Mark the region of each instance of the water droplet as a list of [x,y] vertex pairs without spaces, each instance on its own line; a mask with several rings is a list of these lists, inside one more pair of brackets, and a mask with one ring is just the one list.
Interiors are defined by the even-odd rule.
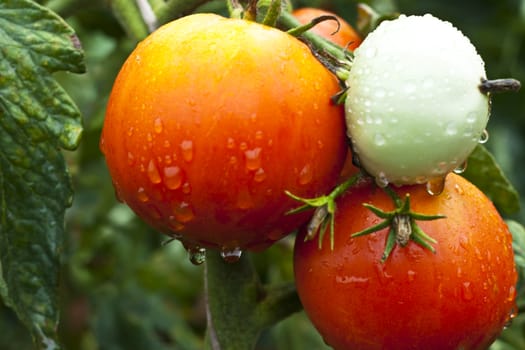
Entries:
[[456,174],[461,174],[465,172],[467,168],[467,160],[466,160],[452,171]]
[[162,133],[163,129],[163,124],[161,119],[160,118],[156,118],[154,122],[154,131],[158,134]]
[[251,195],[248,189],[246,188],[241,188],[238,194],[237,199],[237,206],[238,208],[243,210],[251,208],[253,205],[253,200]]
[[147,133],[146,138],[147,136],[147,141],[150,142],[153,140],[153,137],[151,133]]
[[161,182],[161,178],[156,165],[155,166],[155,162],[152,160],[150,160],[149,164],[148,162],[147,173],[148,177],[153,184],[157,184]]
[[438,177],[432,179],[427,182],[426,187],[427,193],[433,196],[437,196],[443,192],[445,186],[445,182],[446,178],[444,177]]
[[168,217],[169,225],[170,227],[173,231],[178,232],[182,231],[184,228],[184,224],[177,221],[175,217],[176,216],[171,215]]
[[190,194],[192,189],[191,190],[191,186],[189,182],[185,182],[182,186],[182,192],[185,194]]
[[453,136],[457,134],[457,126],[455,122],[451,122],[447,124],[445,131],[446,135],[451,136]]
[[171,144],[169,140],[165,140],[163,144],[165,148],[170,148],[171,146]]
[[223,249],[222,247],[220,254],[223,260],[228,263],[233,263],[237,262],[241,258],[242,252],[242,251],[239,247],[231,248],[224,247]]
[[260,168],[261,166],[261,148],[258,147],[251,150],[247,150],[243,153],[245,153],[246,163],[246,168],[249,170],[255,170]]
[[266,174],[263,168],[259,168],[254,174],[254,181],[259,183],[264,181],[266,178]]
[[140,187],[137,191],[137,197],[139,201],[143,202],[147,202],[149,199],[148,195],[146,193],[145,189],[142,187]]
[[185,140],[180,144],[180,148],[182,152],[182,156],[185,161],[187,162],[191,162],[193,159],[193,151],[194,153],[193,146],[193,142],[190,140]]
[[128,137],[131,137],[133,135],[134,131],[134,127],[130,127],[127,132]]
[[191,206],[189,203],[182,201],[184,202],[181,202],[173,208],[173,212],[175,220],[181,223],[186,223],[190,221],[194,218],[195,215]]
[[255,135],[255,139],[258,140],[262,140],[264,135],[263,131],[259,131],[261,130],[257,131],[256,131]]
[[471,124],[476,123],[474,122],[478,119],[477,117],[477,113],[475,112],[471,112],[467,114],[466,121],[467,123]]
[[308,164],[304,166],[299,173],[298,182],[301,185],[306,185],[310,183],[313,179],[313,172],[312,167]]
[[407,273],[407,277],[409,282],[413,282],[415,279],[416,272],[412,270],[408,270]]
[[189,259],[192,264],[196,265],[200,265],[205,262],[205,253],[206,253],[205,249],[197,246],[193,246],[195,247],[188,247],[187,250],[189,255]]
[[101,137],[100,141],[99,142],[99,148],[104,156],[106,153],[106,146],[105,142],[104,137]]
[[380,172],[376,178],[375,176],[375,182],[377,186],[381,188],[385,188],[389,183],[388,179],[387,179],[385,174],[382,172]]
[[233,149],[235,146],[235,140],[233,138],[229,137],[226,142],[226,147],[229,149]]
[[178,189],[181,185],[182,184],[183,172],[178,166],[172,166],[164,168],[164,182],[167,188],[173,190],[174,190]]
[[376,133],[374,139],[374,141],[377,146],[381,146],[385,145],[386,141],[384,135],[380,133]]
[[133,166],[135,162],[135,158],[133,154],[130,152],[128,152],[127,155],[127,162],[129,166]]
[[237,157],[233,156],[232,155],[229,159],[229,164],[233,165],[237,164]]
[[243,151],[247,150],[248,146],[246,142],[242,142],[239,144],[239,148],[242,152]]
[[462,287],[461,294],[463,299],[467,301],[469,301],[473,299],[474,297],[471,284],[470,282],[463,282]]
[[489,138],[489,134],[487,130],[485,128],[482,133],[478,142],[480,144],[484,144],[488,142]]

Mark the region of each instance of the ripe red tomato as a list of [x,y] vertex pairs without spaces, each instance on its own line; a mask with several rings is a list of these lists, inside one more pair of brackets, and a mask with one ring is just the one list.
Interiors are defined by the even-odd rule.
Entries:
[[327,234],[321,250],[316,240],[304,242],[304,232],[298,235],[295,248],[294,265],[297,289],[306,312],[327,343],[337,349],[486,349],[504,327],[515,307],[515,286],[517,277],[514,263],[511,236],[506,225],[488,198],[472,184],[458,175],[449,174],[443,193],[437,197],[428,195],[423,185],[395,189],[401,197],[410,192],[413,212],[446,215],[445,219],[418,222],[420,227],[437,241],[435,254],[411,241],[404,248],[397,246],[385,263],[379,262],[385,246],[387,228],[372,235],[350,238],[351,234],[376,224],[381,220],[361,204],[369,203],[385,210],[393,210],[392,201],[382,190],[368,183],[353,189],[338,200],[335,221],[335,248],[331,252]]
[[300,23],[305,24],[320,16],[329,15],[336,17],[340,25],[339,30],[336,22],[331,20],[323,21],[312,28],[311,31],[335,43],[342,47],[347,47],[351,50],[354,50],[358,47],[362,40],[360,36],[349,23],[339,16],[329,11],[313,8],[305,7],[307,8],[300,8],[293,11],[292,13]]
[[211,247],[225,250],[262,248],[281,238],[308,219],[308,214],[284,216],[285,212],[297,206],[297,202],[285,195],[285,189],[306,198],[323,194],[334,186],[346,155],[343,110],[329,99],[339,91],[338,81],[313,56],[307,46],[284,32],[252,22],[225,18],[212,14],[195,14],[172,22],[162,27],[140,43],[124,64],[116,80],[108,103],[101,144],[119,198],[126,203],[144,220],[159,230],[180,238],[187,246]]

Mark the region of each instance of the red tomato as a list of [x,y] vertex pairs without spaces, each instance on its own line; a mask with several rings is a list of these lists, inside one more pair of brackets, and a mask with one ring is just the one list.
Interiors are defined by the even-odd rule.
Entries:
[[428,195],[424,186],[399,187],[396,191],[401,197],[410,192],[413,212],[446,215],[445,219],[418,222],[420,227],[437,241],[435,254],[411,241],[404,247],[397,246],[385,263],[380,262],[385,245],[387,229],[365,236],[350,238],[351,234],[379,223],[380,219],[361,204],[369,203],[385,210],[393,210],[392,201],[383,191],[369,183],[351,190],[339,199],[335,220],[335,248],[331,252],[327,234],[321,250],[316,240],[304,242],[304,232],[298,235],[295,248],[294,265],[297,289],[306,312],[327,343],[337,349],[486,349],[500,332],[514,311],[517,276],[513,259],[512,238],[506,225],[488,198],[472,184],[458,175],[449,174],[443,193],[437,197]]
[[312,28],[311,31],[343,47],[347,47],[351,50],[355,50],[358,47],[362,40],[360,36],[349,23],[334,13],[328,11],[315,8],[300,8],[293,11],[292,13],[300,23],[305,24],[320,16],[329,15],[336,17],[340,25],[339,30],[336,22],[332,20],[323,21]]
[[225,18],[211,14],[195,14],[172,22],[162,27],[140,43],[124,64],[116,80],[108,103],[101,144],[119,198],[126,203],[144,220],[161,231],[178,237],[188,246],[210,247],[230,251],[236,249],[260,249],[281,238],[308,219],[308,214],[284,216],[285,212],[297,206],[297,202],[284,194],[285,189],[306,198],[324,194],[335,185],[346,155],[343,111],[329,99],[340,90],[338,82],[313,56],[307,46],[284,32],[252,22]]

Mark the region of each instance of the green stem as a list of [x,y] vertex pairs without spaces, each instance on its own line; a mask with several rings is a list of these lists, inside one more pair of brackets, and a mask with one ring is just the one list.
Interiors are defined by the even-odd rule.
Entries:
[[145,38],[149,33],[148,28],[135,1],[125,0],[111,0],[110,3],[113,11],[117,19],[124,29],[128,35],[132,37],[134,40],[139,41]]
[[253,349],[261,330],[288,316],[292,313],[300,310],[301,306],[293,284],[266,288],[260,283],[249,254],[244,254],[236,263],[228,263],[223,260],[218,252],[209,249],[206,254],[205,275],[206,309],[208,326],[207,333],[208,348],[215,350]]
[[154,13],[156,14],[158,23],[161,25],[166,23],[177,18],[187,15],[195,11],[198,7],[212,0],[173,0],[161,1],[156,0],[151,2]]
[[[320,51],[324,51],[332,55],[333,57],[342,61],[347,61],[348,59],[344,49],[333,43],[311,32],[308,31],[301,34],[314,48]],[[278,21],[280,25],[286,29],[292,29],[303,26],[290,12],[283,11]]]

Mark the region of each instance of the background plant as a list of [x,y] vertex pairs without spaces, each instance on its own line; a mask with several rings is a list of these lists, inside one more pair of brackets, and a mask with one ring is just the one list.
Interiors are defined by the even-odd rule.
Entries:
[[[178,242],[162,245],[165,238],[145,225],[125,206],[117,202],[98,144],[108,94],[120,66],[137,42],[158,24],[195,11],[209,11],[228,14],[224,1],[178,1],[149,0],[154,17],[144,16],[135,5],[146,1],[114,0],[110,1],[56,0],[34,2],[27,0],[2,0],[0,4],[0,201],[0,292],[3,302],[0,306],[0,349],[32,349],[31,334],[40,347],[57,348],[59,343],[69,349],[202,349],[205,343],[204,268],[193,266],[188,260],[187,253]],[[484,59],[489,77],[513,77],[525,82],[525,1],[453,1],[378,0],[367,2],[381,12],[397,11],[409,14],[431,13],[455,24],[471,39]],[[498,95],[489,124],[490,140],[486,145],[522,197],[525,193],[525,137],[525,100],[521,94]],[[298,313],[263,331],[256,345],[256,349],[321,349],[325,346],[302,312]],[[286,239],[263,253],[250,255],[261,284],[285,285],[293,280],[291,261],[292,240]],[[525,318],[521,314],[493,345],[493,349],[525,349]],[[345,0],[297,0],[292,5],[321,7],[335,12],[354,24],[357,2]],[[525,208],[515,211],[510,208],[504,214],[515,234],[523,230],[520,223],[525,222]],[[479,179],[487,176],[471,163],[465,176]],[[525,249],[524,233],[516,234],[515,249]],[[513,200],[499,196],[493,200],[509,204]],[[524,307],[524,292],[521,284],[519,306]],[[478,154],[482,165],[485,154]],[[58,13],[59,17],[37,4]],[[80,125],[84,133],[80,142]],[[77,50],[80,41],[84,51]]]

